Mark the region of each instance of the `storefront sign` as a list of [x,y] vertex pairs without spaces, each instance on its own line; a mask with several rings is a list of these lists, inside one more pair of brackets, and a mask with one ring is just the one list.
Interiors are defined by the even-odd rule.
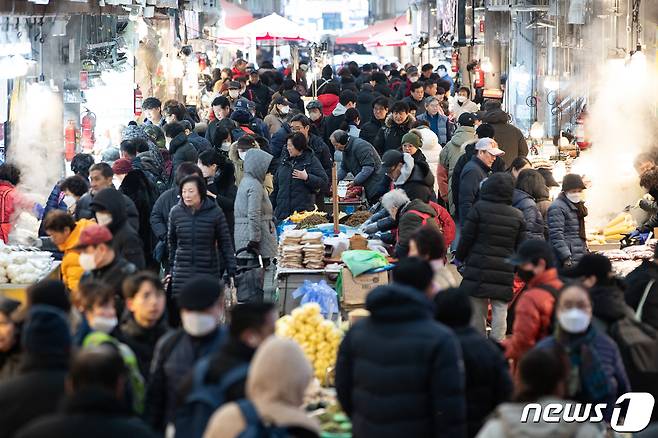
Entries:
[[79,79],[80,87],[79,85],[80,90],[87,90],[89,86],[89,79],[88,72],[86,71],[80,71],[79,75]]

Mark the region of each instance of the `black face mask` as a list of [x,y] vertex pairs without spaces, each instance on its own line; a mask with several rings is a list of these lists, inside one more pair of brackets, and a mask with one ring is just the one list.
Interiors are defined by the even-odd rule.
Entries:
[[532,270],[528,270],[520,269],[521,268],[517,269],[517,274],[519,278],[526,283],[533,279],[535,275]]

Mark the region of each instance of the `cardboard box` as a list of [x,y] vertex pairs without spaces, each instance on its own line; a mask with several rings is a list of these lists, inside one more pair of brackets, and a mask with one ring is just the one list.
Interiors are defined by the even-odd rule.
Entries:
[[363,274],[357,277],[353,277],[351,272],[346,266],[342,270],[342,303],[348,306],[363,305],[368,294],[371,290],[379,286],[388,284],[388,271],[371,274]]

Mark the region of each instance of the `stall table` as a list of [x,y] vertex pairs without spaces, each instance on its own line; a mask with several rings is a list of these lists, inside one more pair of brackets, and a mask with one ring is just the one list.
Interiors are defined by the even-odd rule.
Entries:
[[282,267],[277,267],[276,276],[279,300],[279,309],[281,314],[289,314],[292,310],[300,305],[301,298],[294,299],[292,295],[306,280],[313,282],[319,282],[324,279],[331,287],[335,287],[336,280],[340,271],[340,267],[326,267],[321,269],[288,268]]
[[[27,299],[27,289],[33,284],[26,284],[6,283],[4,284],[0,284],[0,296],[2,296],[20,301],[21,303],[25,304]],[[41,280],[50,279],[57,280],[61,280],[61,261],[53,261],[51,269]]]

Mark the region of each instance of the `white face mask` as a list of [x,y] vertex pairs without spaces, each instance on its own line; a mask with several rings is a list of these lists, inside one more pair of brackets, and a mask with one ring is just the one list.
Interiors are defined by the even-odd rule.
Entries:
[[418,81],[419,77],[417,76],[410,76],[409,79],[411,83],[414,83]]
[[102,332],[108,334],[118,325],[118,320],[115,316],[110,318],[98,316],[93,318],[93,320],[90,324],[90,327],[95,331]]
[[322,116],[321,112],[313,111],[315,112],[313,112],[309,114],[309,118],[313,121],[317,121]]
[[230,150],[231,143],[227,141],[228,142],[223,142],[221,146],[221,150],[227,152]]
[[90,271],[96,269],[96,263],[93,254],[81,253],[79,256],[79,264],[81,268],[85,271]]
[[288,114],[290,110],[290,107],[288,106],[281,106],[280,105],[279,110],[282,114]]
[[230,90],[229,91],[229,96],[234,99],[238,97],[240,93],[240,90],[232,89]]
[[246,156],[247,151],[238,151],[239,158],[244,161]]
[[577,192],[573,192],[571,193],[567,193],[565,194],[567,198],[568,199],[573,203],[578,203],[582,201],[581,193]]
[[584,332],[590,325],[591,317],[583,310],[577,308],[573,308],[568,310],[559,312],[558,315],[558,321],[560,325],[566,332],[575,334]]
[[76,201],[74,197],[69,195],[68,195],[63,198],[63,202],[65,203],[67,207],[71,207],[76,204]]
[[457,96],[457,101],[460,103],[465,103],[468,98],[465,96]]
[[112,221],[112,216],[110,213],[104,212],[97,212],[96,215],[97,223],[100,225],[106,226],[110,224]]
[[213,331],[217,326],[217,319],[215,316],[199,312],[182,312],[181,317],[182,325],[184,329],[189,335],[198,337],[207,335]]
[[385,76],[388,77],[390,76],[391,72],[389,71],[384,71]]

